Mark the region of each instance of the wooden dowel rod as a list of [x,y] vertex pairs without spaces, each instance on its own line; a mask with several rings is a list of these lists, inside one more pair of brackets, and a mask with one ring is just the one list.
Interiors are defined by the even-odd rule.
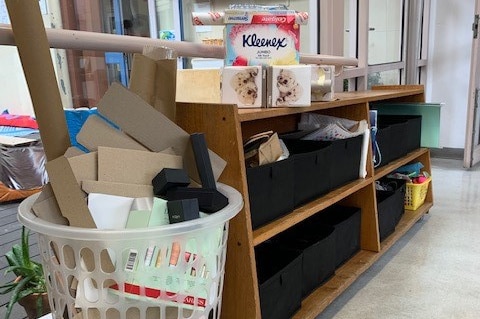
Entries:
[[[46,31],[49,44],[51,48],[103,51],[108,52],[118,52],[133,53],[142,52],[145,45],[156,46],[164,46],[169,47],[177,51],[178,56],[189,57],[217,58],[224,59],[224,46],[209,45],[184,41],[169,41],[144,37],[118,35],[102,33],[72,30],[47,28]],[[358,60],[354,58],[347,58],[338,56],[315,54],[304,54],[300,53],[300,63],[320,64],[344,66],[358,66]],[[15,41],[10,25],[6,24],[0,24],[0,45],[15,45]]]

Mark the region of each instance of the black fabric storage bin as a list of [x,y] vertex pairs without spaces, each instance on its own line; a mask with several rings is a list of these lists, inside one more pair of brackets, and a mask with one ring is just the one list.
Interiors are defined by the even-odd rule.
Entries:
[[406,180],[392,179],[385,178],[380,180],[380,184],[390,186],[391,190],[376,190],[377,207],[380,241],[382,241],[387,237],[394,232],[396,226],[403,215],[404,211],[404,202],[406,186],[405,181]]
[[281,161],[246,169],[252,225],[253,229],[257,228],[267,223],[292,211],[294,206],[293,196],[294,190],[294,172],[293,159],[289,158]]
[[284,249],[272,243],[265,242],[255,248],[256,259],[259,288],[261,315],[262,319],[289,319],[301,306],[302,294],[301,280],[302,282],[302,256],[298,251]]
[[302,253],[302,297],[305,297],[335,274],[335,235],[333,226],[312,222],[307,220],[295,226],[275,237],[274,242],[288,249],[292,249]]
[[332,159],[332,143],[323,141],[297,140],[284,139],[285,144],[290,153],[290,155],[294,162],[294,206],[297,207],[310,201],[326,193],[331,189],[330,182],[330,167]]
[[[391,144],[391,135],[389,126],[384,127],[378,127],[375,137],[376,145],[374,146],[375,158],[375,163],[376,167],[381,167],[385,165],[393,159],[389,158],[390,151],[390,147],[394,147]],[[384,160],[383,156],[385,154],[386,158]]]
[[415,115],[378,115],[378,122],[379,128],[377,132],[376,138],[381,156],[381,161],[379,167],[399,158],[406,155],[406,154],[419,148],[421,140],[421,116]]
[[385,140],[380,142],[377,140],[378,144],[381,154],[382,164],[384,165],[389,163],[403,156],[407,153],[406,148],[406,141],[405,137],[407,129],[407,125],[406,121],[394,121],[388,120],[382,116],[379,116],[378,121],[379,126],[381,131],[385,126],[388,126],[388,135],[385,136]]
[[332,141],[332,161],[330,167],[330,186],[332,190],[351,181],[359,178],[360,161],[362,149],[363,135],[350,138]]
[[401,145],[404,149],[402,151],[403,154],[400,156],[406,155],[406,153],[413,151],[420,148],[421,140],[421,129],[422,115],[379,115],[379,121],[393,124],[396,123],[404,123],[405,129],[402,133],[401,137],[403,141]]
[[351,207],[338,205],[334,205],[318,213],[314,216],[313,220],[321,222],[334,227],[335,229],[335,265],[337,269],[340,266],[353,256],[357,252],[360,250],[360,235],[361,213],[361,209],[356,207]]

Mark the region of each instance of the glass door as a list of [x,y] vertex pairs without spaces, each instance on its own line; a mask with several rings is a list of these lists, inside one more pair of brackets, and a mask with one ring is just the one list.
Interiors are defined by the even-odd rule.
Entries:
[[480,4],[480,0],[476,0],[476,4],[474,20],[472,27],[473,31],[473,37],[471,59],[471,69],[469,91],[467,116],[466,135],[466,139],[464,155],[464,167],[469,168],[480,162],[480,114],[479,110],[480,98],[480,63],[479,50],[480,42],[479,37]]
[[[137,0],[101,0],[102,17],[103,25],[103,32],[112,34],[150,37],[149,9],[147,1]],[[113,82],[121,82],[123,85],[128,86],[128,82],[131,64],[131,55],[120,52],[105,52],[105,59],[107,66],[107,74],[109,85]]]

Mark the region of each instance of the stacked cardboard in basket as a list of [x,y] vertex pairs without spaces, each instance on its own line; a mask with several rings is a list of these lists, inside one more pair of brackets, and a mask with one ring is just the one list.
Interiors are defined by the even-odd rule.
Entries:
[[[135,197],[153,196],[151,181],[156,174],[164,168],[182,168],[186,169],[192,181],[199,183],[199,178],[190,141],[190,135],[173,122],[175,103],[175,90],[165,90],[158,94],[158,82],[175,83],[174,75],[176,69],[171,70],[171,66],[176,66],[176,59],[168,57],[163,61],[158,61],[139,54],[134,89],[129,89],[115,83],[111,86],[98,104],[99,114],[116,125],[119,129],[113,127],[100,117],[90,117],[77,137],[91,153],[84,153],[70,146],[69,137],[49,50],[49,46],[37,1],[33,0],[27,1],[7,0],[7,5],[17,46],[33,103],[47,159],[46,166],[50,181],[50,185],[46,187],[33,206],[34,211],[37,215],[50,221],[79,227],[96,228],[95,223],[90,213],[85,199],[88,192],[98,192],[115,195]],[[208,152],[216,181],[227,163],[212,151]],[[152,79],[153,83],[137,83],[143,78]],[[142,77],[143,70],[149,70],[150,74]],[[165,77],[160,79],[155,70]],[[153,74],[149,65],[155,66]],[[145,93],[147,85],[152,89]],[[170,69],[166,72],[165,67]]]

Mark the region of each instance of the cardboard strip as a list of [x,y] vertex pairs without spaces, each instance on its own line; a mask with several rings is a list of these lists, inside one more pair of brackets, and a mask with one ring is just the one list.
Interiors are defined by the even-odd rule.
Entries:
[[50,52],[49,44],[42,18],[38,0],[7,0],[6,3],[20,58],[32,101],[35,114],[39,127],[45,153],[47,160],[52,160],[63,155],[70,145],[70,140],[61,100]]
[[99,146],[115,147],[129,149],[146,151],[148,149],[143,146],[124,133],[108,124],[105,120],[96,115],[90,115],[87,119],[77,135],[76,138],[79,143],[90,151],[97,151]]
[[68,219],[70,226],[73,226],[87,228],[97,228],[90,213],[82,191],[76,180],[75,176],[66,157],[62,156],[58,158],[47,162],[46,165],[51,185],[61,211],[63,216]]
[[111,182],[90,180],[82,180],[82,189],[87,193],[98,193],[115,195],[120,196],[136,198],[149,197],[153,197],[153,189],[152,185],[142,185],[136,184]]
[[[182,156],[184,160],[184,168],[186,168],[191,178],[196,182],[200,182],[190,141],[190,135],[164,115],[153,108],[138,96],[121,85],[117,83],[113,83],[98,104],[98,109],[99,113],[106,117],[120,127],[123,131],[148,148],[153,151],[159,152],[167,148],[172,147],[176,153]],[[215,178],[217,180],[227,163],[214,152],[209,151],[209,153]]]

